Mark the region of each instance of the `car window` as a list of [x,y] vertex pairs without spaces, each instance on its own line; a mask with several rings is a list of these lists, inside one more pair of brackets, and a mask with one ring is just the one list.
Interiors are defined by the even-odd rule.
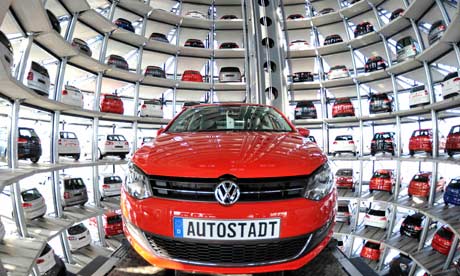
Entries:
[[75,225],[73,226],[68,229],[68,233],[71,235],[74,235],[82,233],[87,230],[86,229],[86,228],[83,223],[79,223],[81,224]]
[[393,136],[393,134],[389,133],[377,133],[374,135],[374,139],[379,139],[377,140],[386,139],[391,139]]
[[225,67],[221,69],[221,72],[236,72],[240,73],[240,69],[237,67]]
[[106,99],[119,100],[120,98],[118,96],[114,95],[105,95],[104,98]]
[[147,101],[148,100],[144,101],[144,104],[160,105],[161,105],[161,101],[157,100],[151,100]]
[[371,242],[367,242],[366,245],[366,247],[373,249],[379,250],[380,246],[381,245]]
[[107,140],[110,141],[126,141],[125,137],[122,135],[107,135]]
[[22,137],[37,137],[37,136],[36,132],[32,129],[21,128],[20,130],[19,128],[19,136]]
[[340,206],[339,204],[338,208],[338,212],[349,212],[348,207],[349,206]]
[[336,174],[338,176],[352,176],[353,170],[349,169],[340,169],[342,170],[338,170]]
[[411,224],[411,225],[415,225],[420,226],[422,221],[423,220],[417,217],[412,216],[408,216],[405,220],[405,222]]
[[369,215],[376,216],[385,216],[385,214],[386,214],[384,210],[380,210],[372,209],[368,212]]
[[122,219],[120,215],[113,215],[115,216],[111,216],[107,218],[107,222],[108,224],[112,224],[121,223],[122,221]]
[[24,191],[21,193],[23,201],[26,202],[35,200],[41,197],[41,195],[39,191],[35,188],[34,188],[32,189],[31,189]]
[[458,76],[458,72],[456,71],[454,72],[450,72],[452,73],[447,74],[443,80],[444,81],[454,78]]
[[415,43],[414,39],[411,38],[413,37],[406,37],[404,38],[403,38],[399,40],[398,41],[396,46],[397,50],[400,50],[405,47],[408,46],[413,45],[411,44]]
[[460,133],[460,126],[456,126],[452,128],[450,132],[451,134],[455,134]]
[[47,244],[46,244],[43,250],[40,255],[40,257],[44,256],[45,255],[51,251],[53,249]]
[[390,174],[385,172],[378,172],[378,171],[374,173],[373,177],[378,178],[382,178],[386,179],[390,178]]
[[337,100],[336,98],[336,103],[340,103],[338,104],[345,103],[350,103],[350,99],[346,98],[338,98]]
[[337,141],[349,141],[353,140],[352,136],[346,135],[341,135],[343,136],[338,136],[334,139]]
[[122,179],[118,176],[110,176],[108,177],[104,177],[104,183],[107,184],[122,183]]
[[450,239],[452,238],[453,234],[452,232],[443,227],[439,229],[437,233],[439,236],[445,239],[451,240]]
[[454,179],[452,179],[449,184],[449,186],[451,186],[453,188],[460,188],[460,178],[456,179],[458,178]]
[[418,174],[414,176],[413,179],[414,181],[421,182],[428,182],[429,180],[427,176],[425,175],[418,175]]
[[72,190],[85,188],[85,185],[82,179],[80,178],[72,178],[70,179],[65,179],[64,181],[64,185],[65,189],[67,189]]
[[48,71],[43,67],[39,64],[35,62],[32,62],[31,65],[31,69],[34,71],[38,72],[38,73],[43,75],[49,78]]
[[71,132],[60,132],[60,138],[63,139],[77,139],[77,135],[76,137],[75,133]]

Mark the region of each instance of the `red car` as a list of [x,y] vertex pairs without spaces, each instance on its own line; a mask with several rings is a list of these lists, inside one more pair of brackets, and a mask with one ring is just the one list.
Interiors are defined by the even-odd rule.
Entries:
[[457,152],[460,152],[460,125],[455,125],[454,127],[453,125],[447,137],[445,149],[446,153],[451,157]]
[[182,76],[181,80],[184,81],[199,82],[203,82],[203,78],[199,71],[193,70],[185,70],[182,75]]
[[431,179],[432,174],[430,173],[432,172],[420,172],[415,175],[409,183],[408,192],[409,197],[416,196],[422,197],[426,197],[428,199],[429,195]]
[[448,255],[449,252],[454,238],[454,234],[450,228],[446,225],[438,229],[433,238],[432,241],[431,245],[433,249],[444,255]]
[[337,98],[332,107],[332,116],[333,118],[338,117],[355,116],[354,108],[349,98]]
[[123,102],[119,96],[110,94],[103,94],[101,95],[100,104],[100,111],[103,112],[122,114],[124,113],[124,111]]
[[[195,105],[182,110],[159,134],[151,145],[142,147],[133,155],[126,183],[122,189],[121,206],[126,237],[136,251],[151,264],[159,267],[201,273],[240,274],[292,270],[300,268],[317,256],[328,243],[333,232],[337,197],[332,174],[326,155],[314,144],[303,138],[290,121],[279,111],[271,106],[238,103]],[[271,147],[274,143],[283,150],[278,151]]]
[[376,243],[371,241],[367,241],[363,247],[360,253],[360,256],[363,258],[369,259],[375,261],[379,261],[380,257],[380,243]]
[[369,186],[369,190],[371,194],[374,190],[387,191],[391,194],[392,194],[392,188],[396,181],[395,180],[394,174],[393,170],[384,169],[380,169],[380,170],[375,171],[370,181]]
[[[106,211],[102,217],[105,236],[108,237],[118,235],[123,233],[123,226],[120,209],[116,211]],[[97,223],[96,217],[92,217],[90,220],[90,224],[96,227]]]
[[432,130],[430,129],[420,129],[414,131],[409,141],[409,151],[411,156],[413,156],[415,152],[422,151],[427,152],[425,153],[431,154],[432,152],[432,141],[433,137]]
[[351,169],[346,168],[348,169],[341,169],[337,170],[335,180],[336,178],[336,186],[339,188],[343,188],[352,189],[353,193],[355,191],[353,175],[353,169],[349,168]]

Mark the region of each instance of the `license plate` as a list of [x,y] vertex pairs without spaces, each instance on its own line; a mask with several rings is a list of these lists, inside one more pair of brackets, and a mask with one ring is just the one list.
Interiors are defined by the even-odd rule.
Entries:
[[271,219],[249,220],[212,220],[194,219],[175,217],[174,220],[174,236],[180,238],[184,238],[208,240],[258,240],[279,238],[280,234],[280,218]]
[[115,148],[123,148],[123,146],[115,146]]

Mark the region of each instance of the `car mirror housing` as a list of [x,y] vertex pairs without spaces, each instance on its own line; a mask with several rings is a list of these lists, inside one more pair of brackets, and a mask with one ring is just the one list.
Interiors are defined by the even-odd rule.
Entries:
[[304,128],[297,128],[297,130],[299,133],[301,135],[305,137],[308,137],[310,135],[310,131],[308,129]]

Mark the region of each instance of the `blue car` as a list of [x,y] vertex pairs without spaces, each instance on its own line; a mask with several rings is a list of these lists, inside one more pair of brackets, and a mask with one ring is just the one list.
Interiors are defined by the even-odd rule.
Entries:
[[123,18],[118,18],[114,23],[120,28],[124,29],[131,32],[135,32],[135,30],[130,21]]
[[460,177],[456,177],[451,180],[446,189],[444,195],[444,199],[445,205],[451,204],[455,205],[460,206]]

